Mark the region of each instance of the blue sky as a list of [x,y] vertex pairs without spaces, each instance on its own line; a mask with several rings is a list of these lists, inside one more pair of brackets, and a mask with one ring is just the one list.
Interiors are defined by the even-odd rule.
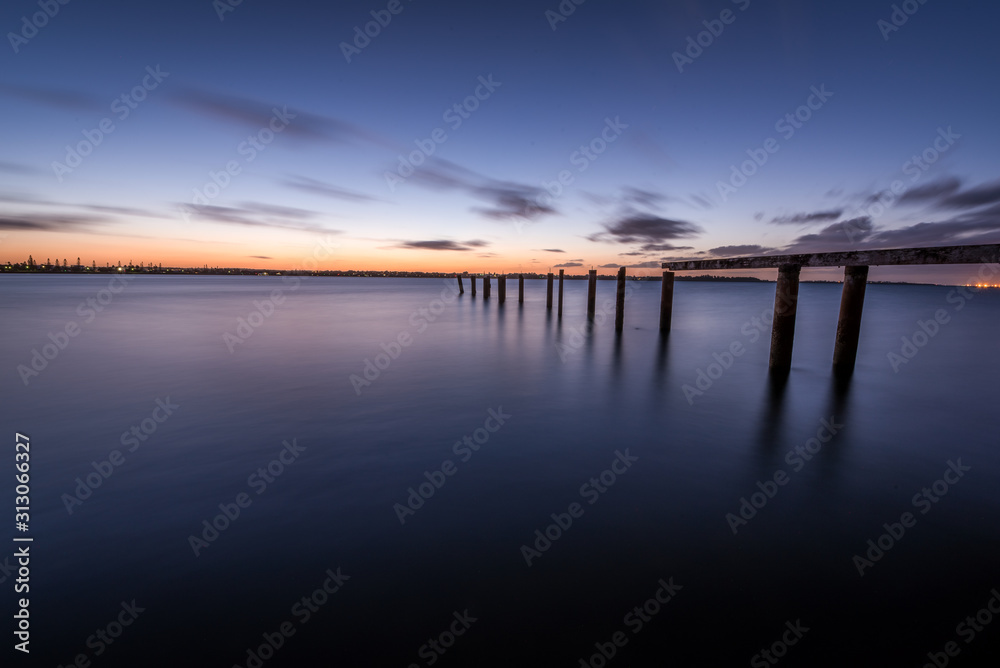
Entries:
[[[1000,8],[982,2],[838,2],[562,2],[457,3],[412,1],[307,3],[181,1],[161,4],[14,1],[0,10],[0,112],[4,119],[0,172],[0,260],[81,256],[83,261],[270,267],[301,267],[319,243],[335,249],[323,268],[544,271],[564,264],[570,273],[622,264],[651,275],[665,258],[1000,242],[1000,193],[996,26]],[[970,268],[873,271],[873,278],[962,282]]]

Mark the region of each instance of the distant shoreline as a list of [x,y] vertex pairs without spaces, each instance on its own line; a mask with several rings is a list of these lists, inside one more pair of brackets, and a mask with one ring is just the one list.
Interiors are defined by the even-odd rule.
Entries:
[[[275,270],[236,268],[200,268],[110,267],[75,267],[43,269],[28,269],[4,264],[0,269],[0,274],[35,275],[113,276],[118,275],[219,276],[298,276],[348,278],[456,278],[456,272],[424,272],[337,270],[317,271],[295,270]],[[776,280],[742,276],[723,276],[704,274],[695,276],[675,275],[675,281],[687,282],[758,283],[775,283]],[[475,278],[505,276],[509,279],[516,279],[522,275],[527,280],[546,280],[547,273],[475,273],[461,272],[463,278]],[[938,286],[944,284],[906,282],[902,281],[867,281],[872,285]],[[630,275],[627,280],[661,282],[662,276],[638,276]],[[799,283],[818,283],[841,284],[841,281],[803,279]],[[564,280],[587,280],[589,276],[564,274]],[[613,274],[597,275],[598,280],[616,280],[617,276]]]

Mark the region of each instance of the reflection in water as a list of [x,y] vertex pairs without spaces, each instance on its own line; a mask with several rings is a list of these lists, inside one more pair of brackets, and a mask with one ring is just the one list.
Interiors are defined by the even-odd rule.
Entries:
[[768,373],[765,381],[766,385],[764,392],[765,397],[763,417],[760,421],[760,428],[758,443],[761,449],[766,452],[774,452],[780,449],[782,430],[782,415],[784,408],[785,393],[788,385],[789,375],[782,373]]
[[[455,665],[497,665],[503,637],[552,637],[549,653],[567,666],[607,634],[607,623],[650,595],[650,584],[673,575],[686,588],[654,622],[667,631],[636,639],[662,660],[682,641],[707,653],[683,665],[742,665],[789,615],[841,630],[871,647],[887,637],[917,646],[930,632],[954,626],[954,611],[967,609],[967,593],[991,581],[998,551],[986,549],[1000,521],[1000,502],[991,486],[1000,473],[995,433],[995,327],[1000,295],[981,295],[897,375],[884,355],[933,304],[945,302],[946,289],[917,287],[869,286],[870,309],[853,379],[831,378],[830,357],[840,286],[803,283],[793,371],[786,377],[769,376],[766,334],[752,340],[740,326],[773,305],[773,285],[677,283],[672,331],[657,331],[658,290],[636,290],[628,304],[629,330],[586,320],[586,281],[566,281],[565,324],[544,306],[544,281],[532,281],[516,317],[491,299],[457,299],[417,328],[409,316],[441,295],[441,282],[403,279],[306,279],[233,354],[221,338],[281,281],[269,278],[139,277],[24,388],[15,370],[101,286],[87,277],[5,277],[0,304],[6,316],[0,379],[3,427],[45,444],[31,468],[50,562],[34,605],[60,635],[47,636],[43,659],[64,662],[103,619],[92,619],[95,602],[134,595],[165,621],[112,647],[122,665],[148,665],[136,659],[152,644],[169,653],[176,626],[216,629],[225,618],[227,643],[207,632],[202,642],[219,665],[230,665],[301,596],[314,590],[323,571],[340,566],[353,579],[317,616],[315,635],[297,635],[274,665],[313,665],[295,652],[324,646],[333,630],[343,642],[336,650],[346,665],[405,665],[454,610],[469,607],[484,620],[456,648]],[[873,572],[879,587],[860,581],[849,557],[906,508],[910,494],[937,478],[946,460],[961,454],[976,467]],[[272,461],[283,440],[294,438],[306,451],[196,560],[185,539],[247,487],[247,475]],[[59,502],[161,398],[181,406],[71,517]],[[779,468],[790,471],[783,453],[806,442],[830,418],[846,425],[735,537],[723,518]],[[528,568],[519,550],[580,497],[579,489],[627,449],[636,462]],[[467,463],[456,458],[452,444],[482,428],[489,409],[510,416]],[[392,507],[433,482],[447,458],[458,467],[403,526]],[[689,401],[682,389],[736,340],[747,349]],[[357,393],[349,380],[403,331],[413,339]],[[951,421],[939,420],[942,373],[948,373]],[[582,584],[586,582],[588,606],[576,606]],[[599,298],[614,292],[613,283],[599,283]]]

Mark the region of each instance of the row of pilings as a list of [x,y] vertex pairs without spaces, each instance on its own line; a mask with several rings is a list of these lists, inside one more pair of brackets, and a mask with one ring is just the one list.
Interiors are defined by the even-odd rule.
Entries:
[[[660,331],[669,331],[670,327],[673,292],[674,272],[664,271],[661,295],[660,320]],[[615,331],[622,332],[624,324],[624,311],[626,288],[626,268],[622,267],[618,269],[615,312]],[[588,275],[587,320],[593,320],[596,312],[596,293],[597,271],[592,269]],[[546,309],[551,311],[553,307],[553,292],[555,275],[549,271],[546,280]],[[563,313],[563,298],[564,270],[560,269],[558,275],[558,290],[557,314],[560,319]],[[497,276],[498,302],[502,305],[506,300],[506,275]],[[487,274],[482,277],[483,298],[491,298],[491,277]],[[524,303],[524,275],[518,274],[518,303]],[[471,291],[473,297],[477,296],[477,277],[470,273]],[[463,275],[457,274],[459,294],[465,294]]]

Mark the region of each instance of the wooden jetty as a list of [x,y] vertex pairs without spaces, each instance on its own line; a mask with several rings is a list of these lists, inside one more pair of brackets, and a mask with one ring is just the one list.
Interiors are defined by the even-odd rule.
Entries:
[[[854,368],[857,355],[865,293],[870,266],[895,265],[987,264],[1000,262],[1000,244],[848,251],[786,255],[768,255],[668,262],[662,263],[663,272],[661,292],[659,330],[666,334],[671,328],[675,271],[750,269],[778,269],[770,347],[769,368],[772,373],[787,374],[791,366],[800,273],[803,268],[844,266],[843,288],[833,356],[834,372],[849,374]],[[618,269],[615,309],[615,331],[623,331],[626,284],[626,267]],[[595,319],[597,274],[596,268],[588,271],[587,317],[590,322]],[[551,311],[553,304],[554,273],[546,275],[546,310]],[[559,269],[558,316],[562,317],[564,269]],[[498,277],[499,303],[504,303],[506,295],[506,274]],[[482,276],[483,298],[489,298],[491,290],[490,273]],[[524,303],[524,274],[518,274],[518,303]],[[472,297],[476,296],[476,274],[470,274]],[[457,275],[460,294],[465,293],[461,275]]]
[[966,264],[997,263],[1000,259],[1000,244],[851,251],[787,255],[753,256],[733,258],[671,262],[663,262],[664,275],[661,299],[661,330],[669,330],[673,285],[673,271],[777,268],[778,272],[773,319],[769,366],[774,373],[788,373],[791,363],[800,270],[807,267],[845,267],[841,304],[833,360],[834,371],[847,374],[854,370],[869,266],[894,265]]

